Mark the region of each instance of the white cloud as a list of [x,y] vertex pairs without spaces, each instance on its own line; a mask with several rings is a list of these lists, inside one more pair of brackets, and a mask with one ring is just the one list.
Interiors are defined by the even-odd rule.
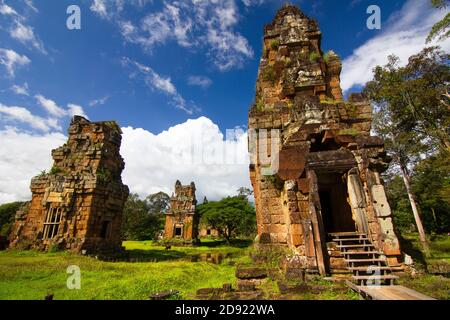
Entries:
[[17,15],[17,12],[11,7],[4,3],[0,3],[0,14],[5,15]]
[[72,117],[75,116],[81,116],[87,119],[89,119],[87,115],[85,113],[82,107],[78,105],[74,104],[68,104],[68,109],[67,114]]
[[242,2],[243,2],[245,6],[249,7],[251,6],[255,6],[263,4],[266,0],[242,0]]
[[192,103],[188,103],[181,95],[177,90],[175,86],[172,82],[170,77],[166,77],[162,76],[157,73],[151,68],[147,66],[132,60],[128,58],[124,57],[121,62],[125,66],[130,66],[136,68],[139,73],[143,75],[145,83],[151,88],[166,94],[171,97],[171,104],[177,108],[186,112],[187,114],[192,115],[195,111],[199,111],[199,108]]
[[60,118],[68,116],[71,117],[75,115],[84,116],[82,117],[88,118],[84,111],[82,107],[76,104],[68,103],[67,110],[57,105],[56,102],[41,95],[36,95],[35,97],[39,104],[51,115],[57,118]]
[[94,0],[91,6],[90,5],[90,10],[94,12],[103,18],[107,18],[108,16],[106,5],[104,0]]
[[19,21],[16,21],[14,25],[9,31],[11,37],[25,44],[29,43],[34,47],[40,51],[42,53],[46,55],[47,53],[42,42],[35,34],[32,27],[23,24]]
[[[226,71],[236,67],[240,67],[247,59],[253,58],[254,53],[246,38],[234,30],[239,23],[239,8],[235,0],[209,1],[200,0],[184,1],[166,0],[161,11],[149,13],[139,21],[131,21],[132,17],[126,17],[123,11],[123,2],[99,0],[94,0],[90,8],[101,17],[107,20],[116,22],[122,35],[127,42],[139,44],[147,51],[151,52],[156,46],[172,41],[183,47],[192,47],[202,49],[217,68],[222,71]],[[257,4],[253,0],[244,4],[249,5]]]
[[0,65],[4,65],[8,73],[11,77],[14,77],[16,68],[29,64],[31,62],[29,58],[25,55],[21,55],[14,51],[9,49],[0,48]]
[[91,100],[89,103],[89,106],[92,107],[100,105],[104,105],[110,97],[109,95],[102,97],[98,99]]
[[66,137],[60,133],[51,133],[40,135],[23,132],[13,128],[9,128],[0,131],[0,139],[2,146],[0,149],[0,203],[5,203],[19,200],[24,201],[30,200],[31,194],[29,187],[31,178],[39,174],[41,171],[50,169],[52,164],[51,150],[65,143]]
[[23,107],[13,106],[7,106],[0,103],[0,120],[7,122],[18,122],[23,123],[28,125],[32,128],[41,131],[48,132],[52,129],[60,130],[61,129],[56,120],[52,118],[47,119],[34,115],[27,109]]
[[[123,134],[121,153],[125,160],[125,169],[122,175],[123,180],[130,188],[131,192],[138,193],[142,196],[161,191],[172,194],[174,184],[177,179],[188,185],[192,180],[196,183],[197,191],[197,198],[201,199],[205,196],[211,200],[216,200],[229,195],[235,195],[238,188],[242,186],[250,187],[248,170],[247,143],[247,135],[242,131],[235,140],[225,141],[217,125],[207,118],[201,117],[172,127],[165,131],[158,134],[154,134],[144,129],[128,127],[122,128]],[[22,132],[16,129],[8,129],[0,131],[0,139],[2,143],[0,150],[0,203],[4,202],[30,199],[29,187],[30,179],[43,170],[48,170],[51,166],[51,150],[65,143],[67,138],[61,133],[50,133],[39,135]]]
[[14,93],[18,95],[22,95],[29,96],[29,91],[28,83],[24,83],[22,86],[18,85],[14,85],[10,88]]
[[57,105],[53,100],[49,99],[48,99],[42,95],[36,95],[35,97],[39,104],[50,114],[54,116],[59,118],[63,117],[67,115],[67,111]]
[[40,12],[39,11],[34,4],[32,0],[24,0],[25,4],[32,10],[36,13]]
[[[389,18],[388,22],[383,25],[381,33],[353,51],[352,55],[346,58],[343,62],[342,82],[341,83],[343,90],[346,91],[357,85],[363,85],[372,79],[372,71],[375,66],[380,65],[384,65],[388,62],[387,57],[392,54],[396,54],[400,58],[402,65],[406,64],[410,56],[421,51],[426,44],[425,40],[433,24],[440,20],[446,13],[442,10],[432,9],[428,1],[418,0],[408,0],[404,5],[401,10],[395,13]],[[440,44],[447,53],[450,49],[450,39]]]
[[209,78],[205,76],[189,76],[188,79],[188,84],[194,86],[198,86],[203,88],[207,88],[208,87],[212,84],[212,80]]
[[250,187],[248,170],[247,143],[247,135],[243,134],[233,141],[225,141],[223,135],[216,124],[206,117],[201,117],[172,127],[157,135],[143,129],[137,129],[129,127],[123,128],[123,136],[121,152],[126,164],[123,176],[124,182],[129,185],[132,192],[138,193],[142,196],[162,190],[167,193],[171,194],[175,182],[178,178],[182,183],[187,184],[194,180],[197,188],[197,198],[202,199],[204,195],[211,200],[218,199],[230,195],[235,195],[238,188],[242,186]]

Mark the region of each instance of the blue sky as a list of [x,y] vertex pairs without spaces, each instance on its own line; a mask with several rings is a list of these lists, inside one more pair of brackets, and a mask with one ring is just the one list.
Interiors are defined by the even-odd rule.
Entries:
[[[132,190],[142,195],[162,189],[168,193],[177,178],[200,181],[200,194],[216,198],[232,193],[241,185],[249,186],[246,164],[230,168],[190,167],[175,163],[161,168],[165,155],[161,148],[177,149],[185,136],[198,126],[210,130],[210,143],[223,144],[221,132],[237,126],[246,127],[249,107],[253,100],[264,25],[272,20],[277,10],[286,1],[270,0],[186,0],[182,1],[134,0],[57,0],[0,0],[0,140],[0,202],[27,198],[29,180],[33,174],[51,166],[50,149],[62,143],[72,114],[83,114],[93,121],[117,120],[122,127],[127,128],[122,150],[127,164],[124,180]],[[424,39],[431,25],[446,13],[430,9],[426,0],[392,0],[386,1],[346,0],[293,1],[309,16],[316,18],[323,34],[322,50],[332,49],[342,57],[344,64],[342,84],[346,93],[360,88],[370,77],[370,69],[377,64],[384,63],[388,54],[396,53],[404,60],[424,46]],[[66,9],[73,3],[81,8],[81,30],[67,30],[66,25]],[[371,3],[381,7],[382,30],[368,30],[366,9]],[[245,136],[235,142],[238,149],[245,140]],[[11,155],[17,155],[19,160],[11,165]],[[211,179],[217,180],[217,187],[210,186]],[[146,149],[147,153],[140,152],[139,148]],[[156,160],[153,154],[161,154]]]

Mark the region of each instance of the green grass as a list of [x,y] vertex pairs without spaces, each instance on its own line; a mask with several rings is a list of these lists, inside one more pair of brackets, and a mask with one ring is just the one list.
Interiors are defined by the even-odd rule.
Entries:
[[440,299],[450,300],[450,236],[444,235],[431,237],[429,242],[430,252],[429,256],[423,254],[417,234],[403,234],[401,240],[401,247],[403,251],[412,256],[414,263],[414,267],[419,273],[415,276],[405,275],[401,277],[399,283],[410,288],[435,298]]
[[[154,292],[172,289],[180,291],[180,298],[193,298],[197,289],[208,287],[220,287],[225,283],[235,283],[235,265],[230,261],[239,260],[239,254],[245,253],[244,242],[227,245],[221,242],[206,241],[205,245],[197,247],[176,247],[168,251],[150,241],[146,242],[124,242],[125,247],[130,251],[130,256],[137,259],[143,255],[153,262],[104,262],[91,257],[76,255],[64,252],[54,253],[43,253],[31,251],[10,251],[0,252],[0,300],[11,299],[42,299],[49,293],[54,294],[55,299],[114,300],[131,299],[135,300],[148,299],[149,295]],[[194,255],[208,253],[236,254],[236,258],[227,258],[219,264],[204,262],[190,262],[184,258]],[[66,270],[69,265],[76,265],[80,267],[81,273],[81,290],[69,290],[66,286],[67,277]]]

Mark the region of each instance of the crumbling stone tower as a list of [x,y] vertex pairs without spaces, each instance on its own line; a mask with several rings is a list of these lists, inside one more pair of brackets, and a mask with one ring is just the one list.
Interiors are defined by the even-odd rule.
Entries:
[[400,253],[399,244],[395,233],[390,209],[380,175],[387,167],[390,160],[386,155],[383,142],[380,138],[371,136],[372,109],[367,99],[362,94],[351,94],[348,101],[344,101],[340,84],[341,60],[334,52],[323,53],[321,49],[321,34],[316,21],[308,18],[296,6],[284,6],[277,14],[272,23],[265,26],[263,50],[256,87],[256,100],[249,113],[249,145],[252,156],[250,175],[254,190],[259,240],[261,244],[287,246],[295,253],[301,266],[324,273],[328,270],[342,266],[343,259],[333,256],[333,233],[358,232],[366,234],[375,247],[386,255],[389,266],[397,265]]
[[165,239],[177,238],[187,240],[196,240],[198,236],[198,228],[199,220],[196,211],[196,202],[195,192],[196,190],[194,182],[184,187],[178,179],[175,185],[175,191],[171,198],[169,210],[166,213],[166,218],[164,234]]
[[16,214],[16,221],[10,236],[10,247],[31,248],[46,250],[54,246],[64,249],[85,253],[98,252],[110,252],[121,248],[121,230],[123,207],[129,193],[128,187],[122,183],[121,174],[124,167],[124,162],[119,152],[121,143],[121,130],[116,122],[99,122],[93,123],[82,117],[74,116],[68,131],[69,137],[66,144],[52,151],[54,163],[50,173],[44,173],[31,180],[32,201]]

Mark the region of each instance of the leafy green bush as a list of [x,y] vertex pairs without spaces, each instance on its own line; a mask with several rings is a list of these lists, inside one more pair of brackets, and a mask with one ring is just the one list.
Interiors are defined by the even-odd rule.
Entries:
[[0,206],[0,236],[8,236],[11,230],[12,225],[14,221],[16,212],[25,204],[22,202],[12,202],[14,203],[9,203],[1,205]]
[[56,174],[64,173],[62,172],[64,171],[60,168],[54,165],[51,169],[49,173],[53,175]]
[[273,83],[275,82],[275,73],[273,67],[269,65],[264,69],[263,78],[265,81],[269,81]]
[[318,52],[314,51],[310,53],[309,60],[312,62],[318,62],[320,58],[320,54]]
[[270,41],[270,45],[271,49],[275,50],[276,49],[279,47],[280,43],[278,39],[274,39]]

